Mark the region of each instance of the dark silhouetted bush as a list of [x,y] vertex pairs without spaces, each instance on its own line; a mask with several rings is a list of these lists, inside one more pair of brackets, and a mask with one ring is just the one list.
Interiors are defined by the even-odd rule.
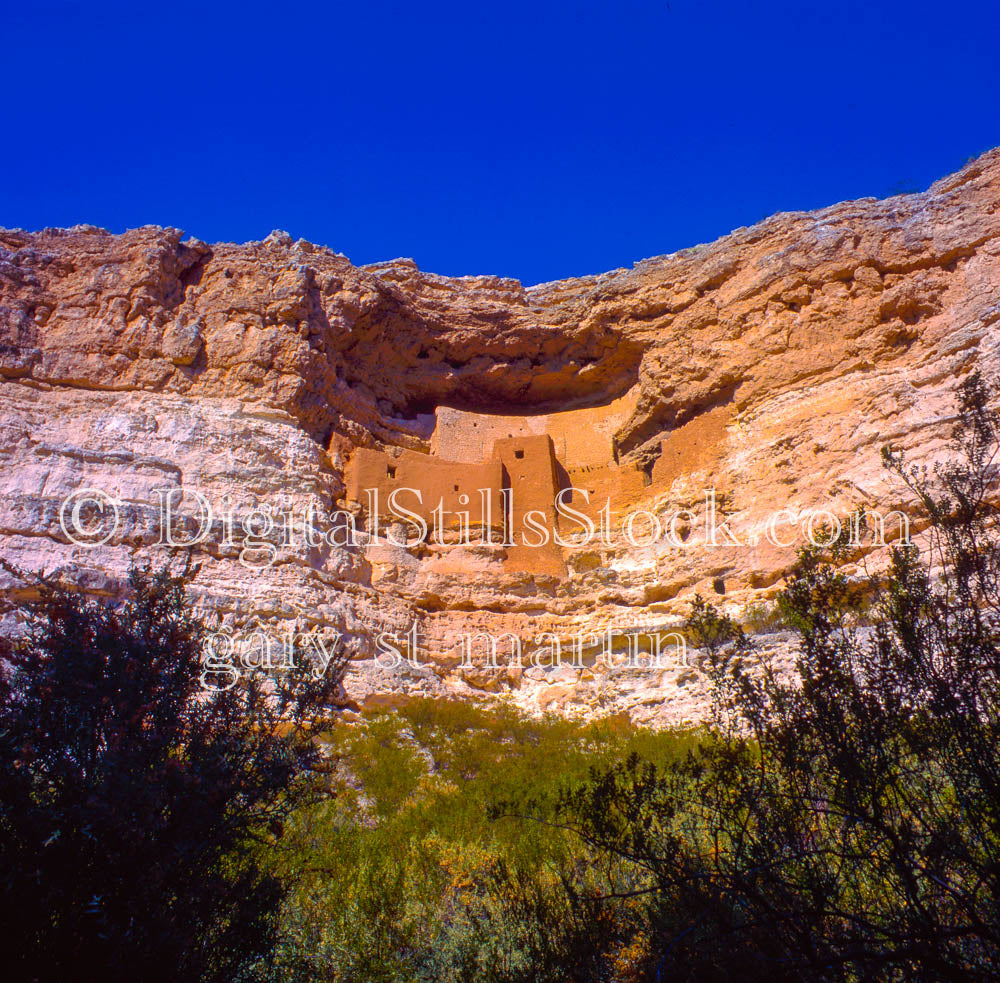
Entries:
[[0,697],[0,918],[4,936],[3,975],[6,980],[71,981],[235,980],[248,965],[265,961],[277,940],[276,914],[286,890],[264,858],[289,811],[308,794],[310,767],[317,753],[309,729],[339,685],[340,662],[318,680],[305,660],[271,684],[255,675],[226,691],[204,692],[200,679],[205,629],[190,613],[185,597],[185,577],[163,572],[133,574],[131,597],[121,606],[99,603],[43,581],[29,609],[30,630],[17,644],[4,643],[5,669]]

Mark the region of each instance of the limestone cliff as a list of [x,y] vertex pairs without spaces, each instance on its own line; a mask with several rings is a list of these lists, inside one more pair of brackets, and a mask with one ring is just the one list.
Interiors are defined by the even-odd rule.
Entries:
[[[210,245],[152,226],[115,236],[91,227],[0,234],[0,556],[23,569],[60,574],[93,592],[116,595],[131,557],[159,556],[156,490],[183,487],[240,513],[267,502],[292,515],[343,508],[358,520],[359,542],[285,543],[264,564],[241,562],[241,544],[212,535],[198,549],[200,602],[236,626],[326,626],[341,633],[354,658],[347,688],[359,700],[389,700],[406,693],[504,693],[524,706],[629,714],[661,722],[698,716],[705,693],[697,666],[605,672],[598,667],[459,669],[458,637],[468,631],[513,632],[530,651],[533,637],[674,623],[696,590],[739,608],[773,595],[795,551],[765,536],[767,519],[783,508],[784,537],[815,508],[841,513],[858,503],[885,510],[902,503],[879,467],[879,448],[889,441],[928,461],[941,453],[957,381],[975,365],[1000,377],[1000,154],[997,149],[919,194],[842,203],[813,213],[780,214],[716,241],[613,272],[530,287],[494,276],[451,278],[420,272],[409,259],[356,268],[344,256],[278,232],[256,243]],[[467,489],[513,489],[518,509],[570,486],[578,509],[607,501],[615,521],[640,509],[667,526],[684,509],[675,537],[637,546],[623,540],[547,548],[456,540],[454,520],[440,542],[367,542],[374,515],[363,490],[416,484],[455,514]],[[108,543],[96,547],[73,544],[60,525],[60,504],[78,488],[98,488],[120,502],[120,521]],[[387,670],[374,662],[373,637],[382,629],[406,633],[416,622],[426,665]],[[698,546],[707,488],[735,543]],[[495,507],[472,497],[473,524],[496,527]],[[646,514],[632,529],[640,541],[653,520]],[[4,572],[7,596],[21,586]]]

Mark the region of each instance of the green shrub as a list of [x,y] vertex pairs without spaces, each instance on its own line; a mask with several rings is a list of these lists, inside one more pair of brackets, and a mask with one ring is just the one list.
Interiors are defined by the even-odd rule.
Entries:
[[266,698],[261,680],[253,677],[226,691],[203,692],[200,681],[204,628],[191,614],[185,596],[185,576],[134,572],[131,595],[121,607],[98,602],[41,581],[38,600],[28,605],[29,633],[15,644],[4,642],[6,669],[0,682],[0,917],[5,937],[4,979],[31,981],[103,980],[231,980],[269,955],[277,940],[277,914],[286,886],[274,874],[267,856],[292,808],[309,794],[316,749],[309,728],[337,686],[337,664],[325,679],[313,680],[308,666],[287,673]]

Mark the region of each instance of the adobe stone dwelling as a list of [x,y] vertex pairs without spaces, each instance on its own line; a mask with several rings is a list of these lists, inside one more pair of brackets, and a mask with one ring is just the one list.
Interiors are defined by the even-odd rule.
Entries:
[[[537,415],[508,415],[479,413],[443,406],[436,408],[434,429],[425,452],[401,448],[383,450],[356,448],[346,467],[347,500],[359,504],[371,523],[374,509],[379,521],[398,521],[401,508],[421,517],[437,535],[470,538],[489,530],[497,542],[504,540],[504,491],[512,503],[510,522],[513,546],[508,547],[505,565],[530,572],[566,575],[561,549],[557,545],[523,546],[521,541],[537,542],[538,535],[524,523],[527,512],[542,512],[547,529],[560,529],[554,501],[561,490],[574,488],[561,499],[569,506],[594,519],[607,502],[614,513],[669,485],[671,478],[725,429],[729,415],[709,413],[697,420],[698,428],[681,427],[662,443],[659,455],[646,469],[637,464],[619,464],[615,433],[634,411],[635,397],[631,392],[608,405]],[[396,510],[390,512],[389,501],[395,491]]]

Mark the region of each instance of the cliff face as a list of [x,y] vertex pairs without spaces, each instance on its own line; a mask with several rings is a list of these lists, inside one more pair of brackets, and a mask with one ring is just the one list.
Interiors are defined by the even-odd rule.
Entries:
[[[181,487],[202,494],[218,515],[270,503],[282,515],[347,508],[369,532],[375,519],[365,488],[419,487],[435,500],[454,494],[441,542],[287,541],[266,561],[213,533],[202,544],[196,586],[203,604],[236,627],[325,626],[340,633],[354,658],[347,688],[357,699],[390,700],[406,693],[505,693],[524,706],[614,712],[660,721],[697,717],[705,694],[697,667],[671,664],[660,671],[584,668],[459,668],[462,632],[510,632],[524,640],[525,661],[540,631],[566,639],[585,631],[672,624],[696,590],[739,608],[774,595],[812,509],[843,513],[858,503],[884,511],[904,503],[882,474],[878,450],[888,441],[927,461],[942,453],[957,381],[975,365],[1000,378],[1000,151],[993,151],[921,194],[844,203],[813,213],[781,214],[717,241],[612,272],[531,287],[493,277],[448,278],[420,272],[408,259],[361,268],[326,249],[276,233],[259,243],[205,245],[172,229],[144,228],[116,236],[89,227],[0,234],[0,556],[19,567],[67,576],[89,591],[116,594],[131,557],[160,556],[156,490]],[[651,543],[652,518],[642,515],[627,540],[544,547],[455,541],[459,495],[482,486],[515,492],[516,526],[528,502],[573,485],[573,504],[591,516],[606,499],[616,522],[638,509],[656,514],[665,534]],[[107,544],[74,545],[60,526],[60,504],[78,488],[97,488],[119,501],[120,522]],[[383,630],[407,633],[416,622],[422,666],[385,669],[374,661],[373,636]],[[472,522],[498,525],[497,505],[481,506],[472,495]],[[726,528],[709,544],[710,511]],[[570,523],[546,512],[546,521],[569,536]],[[7,595],[20,585],[4,572]]]

